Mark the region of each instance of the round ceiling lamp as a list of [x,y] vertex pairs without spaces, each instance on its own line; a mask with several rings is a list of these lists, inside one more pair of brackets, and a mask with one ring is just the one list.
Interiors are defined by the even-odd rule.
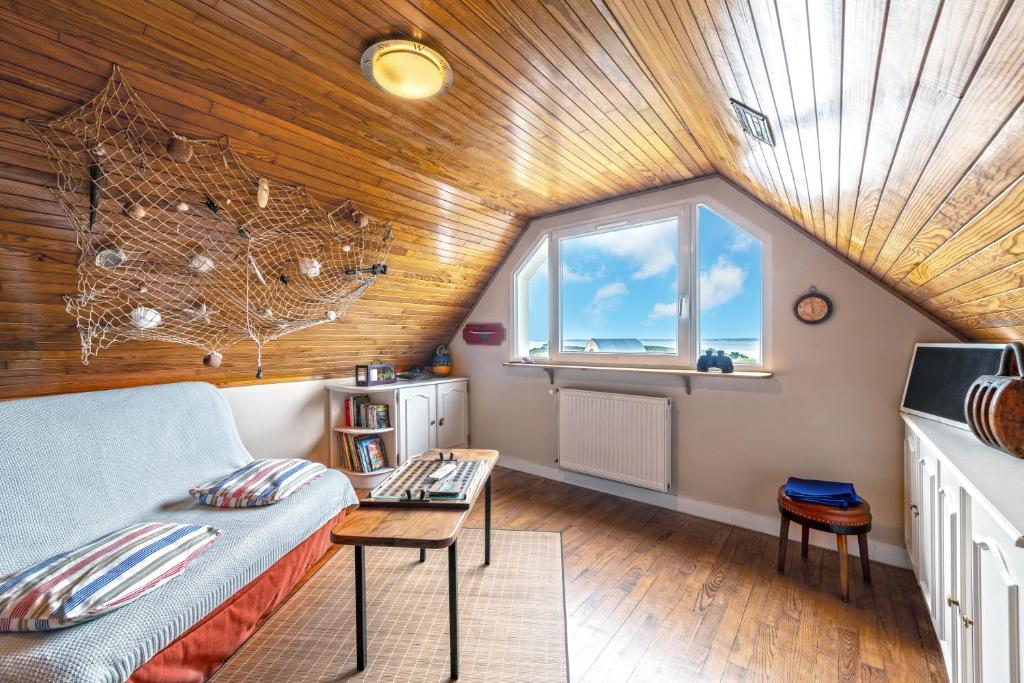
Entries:
[[445,58],[435,50],[418,42],[406,40],[388,40],[375,43],[365,50],[361,59],[362,72],[367,79],[386,92],[407,99],[424,99],[447,91],[453,81],[453,71]]

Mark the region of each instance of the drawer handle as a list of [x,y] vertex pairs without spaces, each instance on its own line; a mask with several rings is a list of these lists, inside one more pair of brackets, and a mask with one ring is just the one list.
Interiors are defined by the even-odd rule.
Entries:
[[955,606],[959,608],[960,604],[959,601],[951,596],[952,595],[947,595],[946,600],[948,606],[951,607]]
[[965,628],[967,628],[973,625],[974,625],[974,620],[969,617],[965,615],[962,616],[962,621]]

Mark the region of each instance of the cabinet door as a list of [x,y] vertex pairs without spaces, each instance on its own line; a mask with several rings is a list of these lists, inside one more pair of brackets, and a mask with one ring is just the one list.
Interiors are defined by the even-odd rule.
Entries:
[[438,411],[437,442],[438,449],[466,447],[468,438],[468,386],[466,382],[448,382],[437,385]]
[[433,384],[428,386],[403,388],[398,391],[398,399],[400,419],[399,430],[400,454],[400,463],[436,447],[436,423],[437,417],[436,392]]
[[978,683],[990,681],[1002,681],[1016,683],[1020,681],[1020,646],[1021,642],[1020,619],[1019,580],[1007,558],[1015,551],[1012,539],[1005,535],[986,510],[976,506],[972,512],[971,559],[971,608],[963,625],[972,632],[974,681]]
[[937,555],[939,560],[937,581],[938,587],[938,618],[935,627],[945,661],[950,682],[959,683],[963,631],[961,627],[960,610],[961,599],[960,580],[962,551],[960,545],[959,489],[955,481],[945,482],[946,476],[942,476],[942,485],[938,492],[938,521],[939,527]]
[[904,531],[906,547],[912,563],[916,570],[917,564],[916,549],[917,545],[916,538],[917,519],[919,507],[918,501],[916,437],[908,426],[904,446],[904,510],[905,522]]
[[937,622],[936,575],[936,565],[937,527],[936,523],[937,493],[937,475],[935,459],[928,454],[926,449],[919,448],[917,482],[919,491],[915,538],[917,557],[916,566],[918,579],[933,623]]

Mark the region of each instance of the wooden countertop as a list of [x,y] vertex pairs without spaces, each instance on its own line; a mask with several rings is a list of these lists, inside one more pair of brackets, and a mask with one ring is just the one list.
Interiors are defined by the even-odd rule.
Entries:
[[[483,484],[491,474],[499,456],[498,451],[478,449],[454,449],[456,458],[462,460],[480,460],[484,463],[479,486],[475,490],[470,501],[470,507],[465,509],[406,509],[395,507],[360,507],[350,511],[341,522],[331,530],[332,543],[348,545],[427,548],[436,549],[448,547],[455,540],[476,500],[484,488]],[[366,497],[368,490],[360,490],[359,497]]]

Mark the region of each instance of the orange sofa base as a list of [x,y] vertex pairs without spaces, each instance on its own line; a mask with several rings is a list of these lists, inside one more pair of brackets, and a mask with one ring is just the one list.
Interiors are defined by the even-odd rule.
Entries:
[[335,517],[162,650],[135,671],[129,679],[129,683],[202,683],[256,631],[263,621],[289,594],[331,546],[329,530],[345,516],[344,510]]

